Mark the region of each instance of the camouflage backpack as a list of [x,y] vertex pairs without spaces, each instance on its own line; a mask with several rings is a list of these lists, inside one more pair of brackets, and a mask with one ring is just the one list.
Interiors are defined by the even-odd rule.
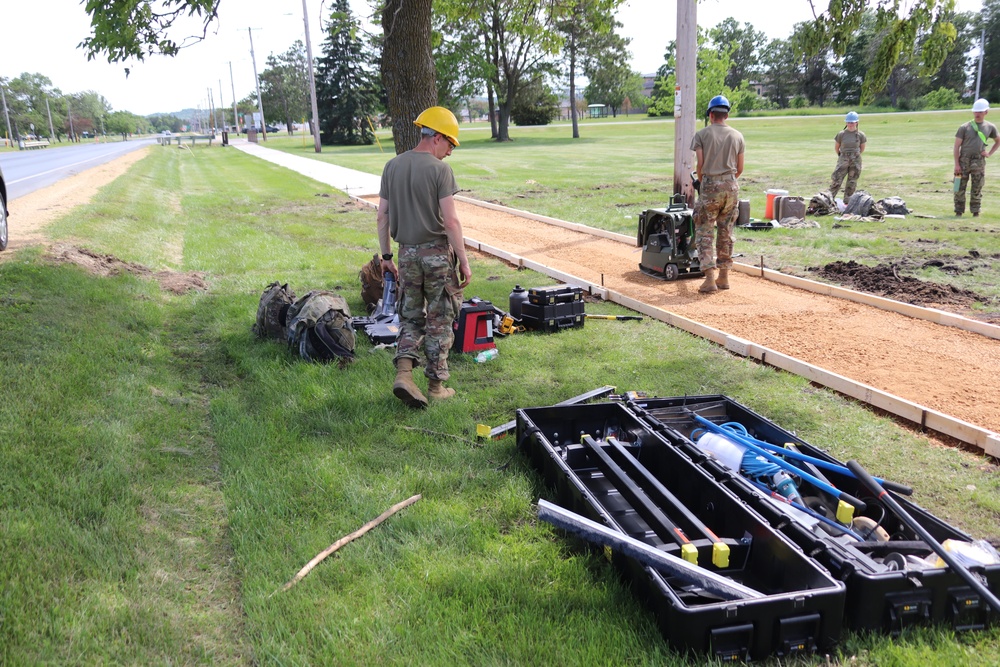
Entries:
[[361,286],[361,297],[364,302],[369,315],[374,312],[383,294],[383,274],[379,257],[377,254],[372,256],[372,260],[363,266],[359,274]]
[[834,214],[838,212],[838,208],[835,200],[830,191],[822,191],[812,197],[806,210],[806,214],[818,216]]
[[299,353],[302,358],[308,361],[330,361],[337,360],[344,364],[354,358],[355,334],[352,324],[350,309],[345,299],[337,293],[315,289],[306,294],[289,307],[287,314],[287,340],[290,346]]
[[289,288],[287,283],[281,284],[276,281],[266,287],[261,297],[256,316],[256,322],[252,329],[255,335],[261,338],[273,338],[279,340],[285,340],[287,336],[286,329],[286,315],[290,306],[295,300],[294,291]]

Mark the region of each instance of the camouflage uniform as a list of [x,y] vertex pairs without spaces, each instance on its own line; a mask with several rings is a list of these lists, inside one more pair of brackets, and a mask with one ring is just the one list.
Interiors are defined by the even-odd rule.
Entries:
[[969,196],[969,208],[972,213],[977,213],[981,210],[982,192],[985,179],[985,160],[981,155],[969,156],[962,155],[959,161],[962,173],[958,190],[954,192],[954,209],[956,214],[960,215],[964,213],[967,187],[971,179],[971,192]]
[[395,359],[412,358],[415,367],[420,363],[421,346],[426,356],[425,374],[428,378],[444,381],[449,378],[448,357],[454,339],[453,324],[461,307],[463,296],[455,266],[456,258],[446,239],[415,245],[399,245],[398,271],[402,294],[400,306],[400,328]]
[[861,153],[850,153],[842,152],[838,159],[837,165],[831,177],[830,191],[834,198],[835,198],[846,175],[846,183],[844,191],[844,202],[856,191],[857,184],[862,168],[862,160]]
[[734,227],[738,213],[738,199],[739,187],[737,181],[731,176],[725,176],[721,178],[703,177],[699,196],[694,209],[694,219],[697,251],[701,270],[717,268],[729,269],[733,266],[732,257],[734,242]]

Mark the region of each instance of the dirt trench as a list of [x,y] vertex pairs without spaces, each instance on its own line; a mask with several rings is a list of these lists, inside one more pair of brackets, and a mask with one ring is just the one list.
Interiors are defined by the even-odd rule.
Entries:
[[[627,244],[581,233],[460,202],[459,213],[466,237],[524,257],[671,312],[759,344],[995,432],[1000,432],[1000,394],[993,389],[1000,374],[1000,341],[848,301],[807,292],[741,273],[730,274],[732,289],[708,295],[697,292],[701,279],[683,279],[666,283],[639,272],[640,249]],[[896,299],[966,315],[975,296],[910,279],[898,280],[890,267],[873,277],[856,266],[825,266],[826,275],[841,284]]]

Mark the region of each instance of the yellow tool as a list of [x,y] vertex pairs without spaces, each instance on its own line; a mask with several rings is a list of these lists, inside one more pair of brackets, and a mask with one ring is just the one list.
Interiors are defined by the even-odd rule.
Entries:
[[525,327],[517,325],[514,318],[508,313],[501,314],[501,322],[497,329],[498,333],[502,335],[508,335],[517,332],[521,332],[525,331]]

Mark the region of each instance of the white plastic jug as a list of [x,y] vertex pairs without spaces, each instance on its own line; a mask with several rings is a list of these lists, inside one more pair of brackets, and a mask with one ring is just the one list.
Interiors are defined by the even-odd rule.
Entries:
[[697,440],[696,445],[705,452],[712,455],[722,463],[734,471],[739,472],[746,447],[724,436],[713,433],[705,433]]

